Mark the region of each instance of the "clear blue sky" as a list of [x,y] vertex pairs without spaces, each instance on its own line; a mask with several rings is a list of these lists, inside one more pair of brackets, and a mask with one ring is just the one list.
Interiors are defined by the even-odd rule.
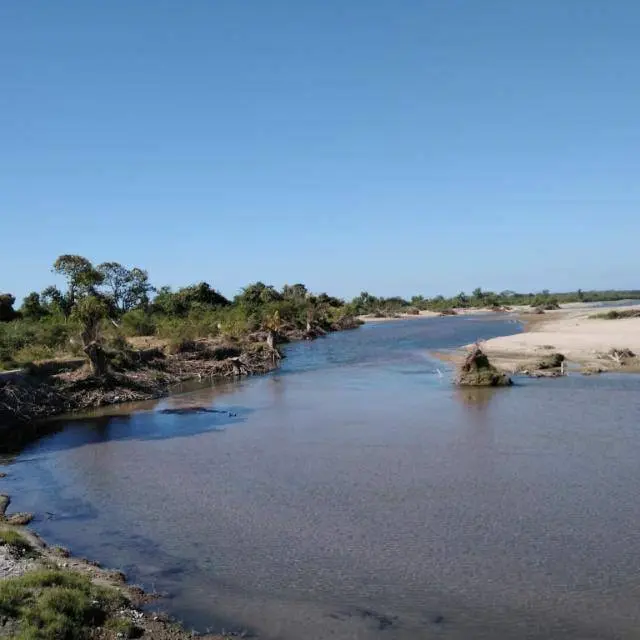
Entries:
[[520,290],[640,287],[640,8],[639,0],[365,0],[219,0],[98,2],[93,0],[17,1],[0,3],[0,289],[21,295],[54,282],[49,266],[60,253],[79,253],[97,262],[112,260],[149,269],[153,283],[179,285],[205,279],[228,295],[257,278],[275,285],[300,281],[315,289],[349,297],[364,289],[380,295],[451,294],[476,287]]

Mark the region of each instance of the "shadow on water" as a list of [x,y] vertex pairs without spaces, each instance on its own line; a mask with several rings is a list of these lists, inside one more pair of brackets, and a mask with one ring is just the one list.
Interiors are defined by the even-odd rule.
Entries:
[[[103,442],[133,440],[146,441],[185,438],[208,432],[223,432],[229,425],[243,423],[251,411],[242,407],[212,408],[212,404],[222,395],[238,387],[238,383],[226,383],[217,387],[206,385],[191,385],[186,392],[166,398],[107,407],[88,412],[57,417],[12,431],[0,443],[0,459],[10,460],[36,442],[43,440],[42,447],[48,451],[57,451],[80,446],[99,444]],[[194,389],[199,392],[194,396]]]

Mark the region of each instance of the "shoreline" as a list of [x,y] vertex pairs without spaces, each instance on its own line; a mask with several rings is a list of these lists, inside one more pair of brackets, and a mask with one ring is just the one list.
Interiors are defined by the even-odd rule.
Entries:
[[[585,374],[613,372],[640,373],[640,318],[607,319],[594,316],[602,312],[602,308],[572,306],[539,314],[518,312],[516,317],[523,325],[523,331],[512,335],[494,338],[482,342],[482,348],[492,363],[501,371],[512,374],[536,372],[540,361],[553,354],[562,354],[568,364]],[[455,365],[459,364],[471,344],[449,352],[432,353],[435,357]],[[629,307],[607,307],[606,311],[640,310],[640,305]]]
[[[187,640],[193,638],[195,632],[186,630],[179,621],[164,613],[161,606],[155,611],[148,611],[148,605],[161,600],[164,594],[147,593],[141,587],[129,583],[123,571],[104,568],[95,561],[74,556],[70,551],[62,547],[50,545],[38,534],[22,525],[9,524],[10,517],[0,514],[0,587],[8,581],[20,582],[22,578],[36,580],[38,576],[45,575],[48,582],[43,582],[41,589],[55,591],[57,582],[64,580],[84,580],[93,588],[109,592],[118,598],[118,605],[106,608],[106,618],[100,625],[92,624],[89,632],[91,638],[110,640],[120,638],[148,638],[156,640]],[[5,616],[0,629],[0,636],[4,637],[5,626],[13,624],[13,631],[19,631],[18,623],[9,616]],[[224,634],[204,634],[196,633],[197,637],[207,640],[223,640],[231,636]]]
[[[174,388],[183,383],[196,380],[208,380],[213,384],[220,381],[239,379],[249,376],[266,374],[278,368],[282,356],[277,348],[269,345],[264,334],[251,334],[243,340],[200,339],[186,342],[177,353],[167,352],[168,345],[151,337],[132,339],[129,344],[133,349],[126,367],[102,377],[89,376],[86,366],[51,374],[49,370],[52,363],[43,363],[33,367],[33,371],[9,372],[4,378],[0,375],[0,433],[4,446],[13,446],[13,439],[28,439],[37,436],[41,429],[50,419],[108,406],[158,399],[171,395]],[[359,320],[353,318],[336,324],[329,331],[291,332],[280,335],[277,344],[316,339],[330,333],[355,329],[363,324]]]

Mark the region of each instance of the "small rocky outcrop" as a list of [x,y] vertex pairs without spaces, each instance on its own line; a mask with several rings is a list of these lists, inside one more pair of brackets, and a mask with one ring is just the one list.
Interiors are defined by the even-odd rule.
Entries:
[[477,343],[471,349],[460,366],[457,373],[456,382],[457,386],[491,387],[508,386],[513,383],[510,378],[491,364],[488,358]]
[[560,368],[565,360],[566,359],[564,355],[556,352],[546,355],[536,363],[535,369],[540,370],[546,370]]

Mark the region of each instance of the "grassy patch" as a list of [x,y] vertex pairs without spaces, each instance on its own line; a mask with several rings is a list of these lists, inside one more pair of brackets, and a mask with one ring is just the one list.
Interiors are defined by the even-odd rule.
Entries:
[[129,639],[138,638],[143,635],[143,630],[138,627],[130,620],[123,618],[111,618],[105,626],[113,632],[116,637]]
[[21,535],[17,532],[9,529],[0,530],[0,546],[5,546],[13,553],[20,555],[25,555],[33,552],[33,548],[29,542]]
[[116,590],[94,585],[89,578],[74,572],[45,569],[31,572],[19,577],[6,579],[0,583],[0,615],[16,621],[17,633],[13,636],[18,640],[84,640],[91,637],[92,629],[105,623],[110,612],[126,604],[124,596]]

